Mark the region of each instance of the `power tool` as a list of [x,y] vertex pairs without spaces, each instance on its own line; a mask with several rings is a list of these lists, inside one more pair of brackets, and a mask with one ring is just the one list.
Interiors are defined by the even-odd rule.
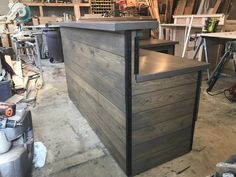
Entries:
[[211,176],[212,177],[236,177],[236,155],[232,155],[231,157],[224,162],[217,163],[216,168],[216,173]]
[[0,102],[0,116],[5,117],[11,117],[15,115],[16,107],[16,106],[17,105],[8,103]]
[[203,33],[209,33],[216,32],[219,22],[219,20],[214,18],[210,18],[210,17],[206,19],[205,24],[203,31]]
[[[10,103],[1,103],[2,106],[0,118],[0,177],[31,177],[31,172],[34,148],[33,130],[31,112],[27,108],[27,104],[23,103],[19,103],[15,105]],[[6,114],[4,110],[11,109],[12,116],[8,116],[11,114]]]
[[14,120],[10,120],[5,118],[4,120],[4,118],[0,118],[0,129],[11,128],[15,128],[17,126],[23,125]]

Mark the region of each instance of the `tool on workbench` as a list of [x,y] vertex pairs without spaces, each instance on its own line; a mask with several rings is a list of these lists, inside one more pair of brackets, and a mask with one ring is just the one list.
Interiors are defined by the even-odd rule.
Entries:
[[203,31],[205,33],[209,33],[216,32],[219,22],[219,20],[211,17],[210,17],[206,19],[205,24]]
[[8,103],[2,102],[0,102],[0,118],[1,116],[6,117],[11,117],[15,115],[16,110],[16,106],[17,105]]
[[234,60],[234,64],[236,67],[236,41],[230,41],[228,42],[227,42],[224,55],[222,56],[220,61],[217,66],[212,73],[208,81],[207,82],[209,86],[208,87],[206,91],[209,92],[212,90],[215,84],[219,78],[221,73],[222,73],[223,70],[225,65],[227,64],[233,54]]
[[[2,113],[0,117],[0,177],[31,177],[32,162],[33,158],[34,148],[33,130],[31,112],[27,108],[27,104],[19,103],[15,106],[14,104],[5,103],[1,103],[1,109]],[[13,109],[12,116],[6,115],[4,110],[9,109]]]

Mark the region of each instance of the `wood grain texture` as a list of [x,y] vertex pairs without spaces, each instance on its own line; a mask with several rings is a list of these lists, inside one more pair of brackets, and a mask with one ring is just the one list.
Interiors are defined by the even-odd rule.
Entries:
[[64,36],[64,40],[66,38],[71,41],[78,41],[81,43],[87,44],[87,45],[110,52],[117,55],[124,56],[124,36],[122,33],[108,32],[103,31],[87,30],[71,28],[61,28],[61,35]]
[[229,14],[228,19],[229,20],[235,20],[236,18],[236,12],[235,14],[236,8],[236,1],[234,1],[232,0],[231,3],[229,12],[228,16]]
[[204,9],[204,5],[206,1],[207,0],[201,0],[197,13],[198,14],[202,14],[202,13]]
[[[191,150],[190,145],[190,141],[187,140],[189,139],[188,135],[191,134],[191,128],[186,128],[186,129],[179,131],[182,133],[176,132],[174,133],[164,137],[153,142],[148,144],[144,149],[142,147],[140,152],[149,153],[149,149],[151,154],[147,154],[143,156],[136,160],[133,160],[133,164],[132,168],[133,170],[133,174],[137,174],[151,168],[176,158],[187,153]],[[136,151],[134,155],[133,154],[134,158],[136,153],[137,155],[139,151]],[[176,143],[171,144],[171,140],[175,142]],[[174,135],[179,135],[178,137]],[[144,151],[145,148],[145,152]]]
[[133,89],[132,87],[133,95],[132,100],[133,108],[132,131],[132,162],[133,174],[137,174],[157,165],[164,163],[188,152],[191,150],[192,131],[195,123],[193,118],[195,102],[197,78],[197,73],[188,73],[188,74],[150,81],[142,83],[136,83],[135,79],[133,79]]
[[193,114],[189,114],[181,117],[177,117],[174,119],[166,121],[161,123],[146,127],[133,131],[133,136],[132,134],[133,140],[133,145],[142,144],[152,140],[175,132],[186,128],[187,127],[191,126],[193,122]]
[[177,87],[183,85],[193,83],[195,83],[197,78],[197,73],[188,73],[190,74],[186,74],[168,78],[155,80],[156,81],[148,81],[140,83],[135,82],[135,78],[133,78],[133,83],[132,92],[133,96],[145,93],[157,91],[162,90],[169,88]]
[[78,29],[62,28],[62,36],[67,82],[69,95],[74,104],[77,106],[81,113],[88,121],[90,125],[113,156],[124,171],[126,171],[126,121],[125,96],[125,83],[124,40],[124,35],[119,33],[96,32],[91,30],[82,30]]
[[191,15],[192,14],[195,2],[195,0],[188,0],[186,4],[186,6],[184,10],[184,14],[187,15]]
[[[66,40],[64,40],[64,50],[65,54],[63,55],[70,57],[70,60],[64,62],[81,77],[93,87],[99,91],[103,95],[111,102],[124,112],[125,112],[125,107],[124,102],[125,100],[124,95],[125,91],[124,70],[124,58],[93,47],[88,46],[78,42]],[[75,52],[68,53],[71,49]]]
[[[133,175],[165,162],[188,152],[191,148],[192,131],[194,126],[193,114],[196,92],[197,73],[191,73],[163,79],[149,81],[142,83],[136,83],[134,74],[132,75],[131,88],[127,87],[129,79],[127,74],[129,70],[124,68],[128,65],[125,62],[125,46],[124,33],[116,33],[101,31],[87,30],[67,28],[62,28],[62,36],[67,82],[69,95],[74,104],[77,106],[81,113],[88,121],[90,125],[124,171],[129,174],[129,165],[132,165],[132,175]],[[131,98],[126,94],[132,90],[132,112],[129,120],[127,120],[128,115],[126,98]],[[131,58],[134,58],[134,45],[130,53]],[[132,62],[131,70],[134,70]],[[127,142],[130,137],[132,141]],[[128,150],[132,147],[132,151]],[[133,126],[126,126],[130,124]]]
[[193,98],[191,99],[185,100],[180,102],[176,102],[176,103],[161,107],[145,111],[135,114],[133,114],[133,128],[132,126],[133,131],[141,129],[146,127],[150,127],[163,122],[171,120],[193,113],[194,103],[195,100]]
[[232,0],[225,0],[223,1],[222,1],[217,12],[218,13],[228,14],[229,8],[230,10],[230,5]]
[[66,67],[67,68],[66,71],[67,75],[75,80],[76,83],[82,85],[81,87],[91,95],[103,108],[104,109],[112,116],[111,118],[118,123],[123,127],[127,126],[126,125],[125,113],[123,112],[108,100],[100,93],[85,81],[82,79],[72,71],[71,72],[70,68]]
[[[116,127],[116,123],[112,120],[112,116],[106,113],[102,106],[98,103],[96,101],[92,96],[83,89],[82,89],[81,85],[76,84],[75,80],[74,80],[69,76],[67,76],[67,82],[69,86],[68,88],[70,97],[73,102],[78,108],[83,116],[86,117],[86,118],[90,125],[108,149],[113,156],[117,161],[123,170],[126,170],[126,164],[125,166],[126,160],[126,147],[124,141],[119,137],[119,133],[117,133],[118,131],[122,132],[126,130],[122,127],[121,130],[115,130],[119,127]],[[122,139],[125,139],[125,135],[124,137]]]
[[[169,146],[173,146],[176,144],[183,143],[181,142],[188,141],[191,137],[191,132],[192,128],[190,127],[188,127],[186,128],[175,132],[152,140],[145,143],[134,146],[133,151],[133,160],[136,160],[146,158],[147,156],[151,156],[150,157],[157,152],[165,150],[165,148]],[[148,151],[144,151],[144,149],[148,149]]]
[[176,8],[174,14],[177,15],[183,15],[184,14],[184,10],[186,6],[187,2],[187,0],[178,0]]
[[182,85],[184,86],[175,87],[158,91],[159,92],[151,92],[139,95],[133,96],[132,102],[133,104],[133,113],[136,113],[163,106],[171,104],[182,101],[188,99],[194,98],[195,97],[196,87],[196,83],[191,83],[193,84]]
[[216,14],[216,13],[218,10],[222,1],[223,0],[217,0],[214,5],[213,8],[210,8],[208,14]]

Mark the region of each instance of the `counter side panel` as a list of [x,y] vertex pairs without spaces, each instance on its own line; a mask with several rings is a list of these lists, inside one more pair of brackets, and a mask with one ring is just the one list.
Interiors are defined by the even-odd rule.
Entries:
[[125,82],[124,41],[124,34],[100,31],[84,30],[74,28],[61,28],[63,47],[69,96],[93,129],[124,171],[126,171],[126,135],[125,102]]
[[133,78],[132,97],[132,117],[133,115],[132,124],[132,170],[134,175],[178,157],[190,151],[191,150],[192,134],[192,129],[194,123],[193,116],[197,85],[197,73],[191,73],[183,75],[175,76],[173,77],[138,83]]

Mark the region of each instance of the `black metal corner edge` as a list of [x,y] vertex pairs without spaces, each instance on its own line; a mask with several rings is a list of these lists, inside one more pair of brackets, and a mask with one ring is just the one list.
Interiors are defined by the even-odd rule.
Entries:
[[199,107],[200,99],[201,90],[202,76],[202,71],[198,71],[198,75],[196,89],[195,101],[194,106],[193,119],[192,126],[191,139],[190,150],[192,150],[194,135],[195,123],[197,120]]
[[134,74],[137,75],[139,74],[139,58],[140,54],[139,56],[139,50],[140,46],[139,45],[140,37],[138,36],[135,37],[134,52]]
[[126,112],[126,172],[127,176],[131,177],[132,175],[132,72],[132,31],[125,31],[125,92]]

